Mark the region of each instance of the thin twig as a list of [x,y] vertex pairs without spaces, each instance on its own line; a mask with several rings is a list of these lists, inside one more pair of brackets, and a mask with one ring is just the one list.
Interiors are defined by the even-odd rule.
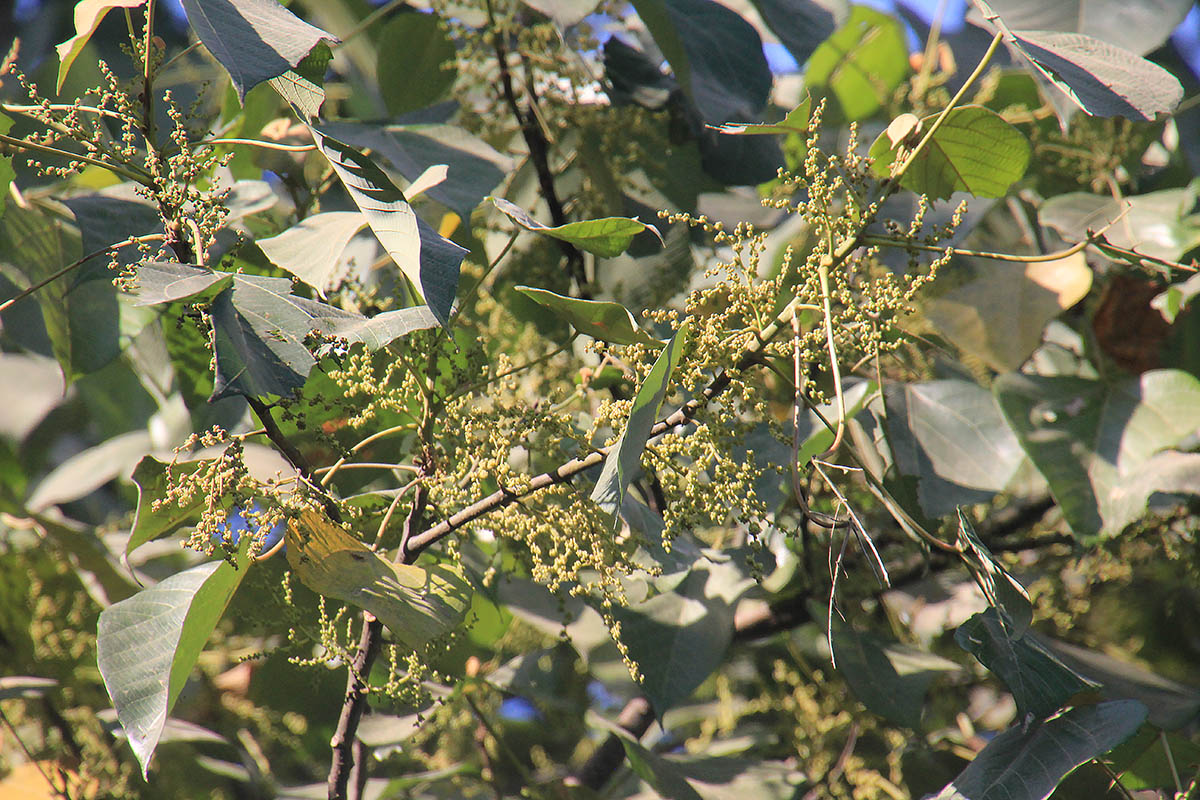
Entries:
[[21,300],[74,270],[93,258],[110,253],[130,245],[152,241],[161,241],[166,238],[160,234],[152,234],[144,236],[132,237],[88,254],[62,268],[46,278],[32,285],[11,298],[0,304],[0,314]]
[[332,761],[327,783],[329,800],[346,800],[349,777],[355,763],[354,746],[357,728],[366,707],[366,699],[369,692],[369,673],[381,648],[382,640],[382,624],[369,613],[363,612],[363,625],[358,648],[349,667],[346,691],[336,730],[331,740]]

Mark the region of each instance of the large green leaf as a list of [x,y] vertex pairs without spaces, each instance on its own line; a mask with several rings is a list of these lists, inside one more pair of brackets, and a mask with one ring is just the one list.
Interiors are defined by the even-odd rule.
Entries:
[[1115,382],[1069,377],[1044,377],[1014,374],[1001,376],[994,384],[997,400],[1029,456],[1045,478],[1069,525],[1079,535],[1116,535],[1145,512],[1147,499],[1156,491],[1195,493],[1200,487],[1200,455],[1159,451],[1176,446],[1200,427],[1200,380],[1180,370],[1156,370]]
[[1096,705],[1074,708],[1044,722],[1036,722],[1031,726],[1017,724],[993,739],[958,777],[930,800],[1045,800],[1065,777],[1077,767],[1111,750],[1134,733],[1145,717],[1145,708],[1135,701],[1114,701]]
[[566,242],[601,257],[610,258],[620,255],[628,248],[637,234],[648,230],[662,241],[661,236],[656,228],[634,218],[614,217],[568,223],[556,227],[547,226],[534,219],[520,207],[502,198],[493,197],[492,201],[499,210],[520,226],[528,230]]
[[886,425],[889,445],[900,472],[917,478],[917,498],[922,508],[933,518],[954,511],[956,505],[977,502],[991,494],[1005,489],[1025,459],[1024,452],[990,392],[974,382],[951,379],[937,381],[905,383],[888,390]]
[[325,42],[321,41],[304,57],[296,67],[270,79],[269,83],[284,100],[300,109],[309,118],[319,117],[326,95],[323,84],[327,67],[332,58],[332,51]]
[[658,718],[684,700],[720,665],[733,635],[734,608],[737,598],[749,585],[739,580],[736,569],[730,565],[706,565],[692,570],[673,591],[665,592],[643,602],[613,610],[621,626],[621,636],[632,660],[639,665],[642,677],[640,686]]
[[516,289],[569,322],[579,331],[593,338],[617,344],[644,344],[651,347],[661,347],[663,343],[652,337],[639,327],[632,315],[625,307],[615,302],[584,300],[560,295],[538,288],[517,285]]
[[424,567],[389,562],[316,511],[309,509],[289,524],[286,536],[288,561],[300,581],[317,593],[356,605],[377,617],[399,641],[412,648],[417,648],[455,628],[462,620],[471,602],[472,588],[459,567],[441,564]]
[[914,728],[919,728],[925,696],[932,681],[941,673],[959,671],[960,667],[953,662],[935,655],[881,640],[868,634],[860,633],[840,621],[834,621],[831,645],[837,667],[853,693],[869,710],[899,724]]
[[798,64],[805,64],[821,44],[831,37],[848,15],[850,3],[846,0],[752,0],[752,4]]
[[891,95],[909,72],[908,49],[903,29],[897,19],[865,6],[855,5],[843,26],[816,49],[809,61],[805,77],[807,86],[813,88],[828,87],[836,98],[847,120],[858,120],[868,117],[891,99]]
[[408,278],[440,323],[447,323],[457,288],[460,266],[466,250],[441,236],[415,214],[404,195],[372,160],[351,146],[310,127],[315,142],[328,159],[348,192],[384,248]]
[[437,13],[411,12],[395,14],[379,33],[377,72],[380,91],[389,112],[394,115],[425,108],[442,98],[454,84],[457,72],[455,46],[447,34],[444,24]]
[[617,519],[625,492],[638,471],[642,453],[666,393],[670,378],[687,340],[689,323],[685,320],[659,356],[635,396],[629,419],[624,430],[607,455],[599,478],[590,497],[605,511]]
[[1098,686],[1067,667],[1029,632],[1018,635],[1013,631],[1012,623],[1001,615],[994,607],[976,614],[957,628],[955,639],[962,648],[972,654],[1007,685],[1017,705],[1018,714],[1023,718],[1027,715],[1042,719],[1067,705],[1075,695],[1096,690]]
[[998,371],[1016,370],[1040,346],[1047,323],[1084,298],[1092,285],[1093,274],[1083,253],[1075,253],[1067,257],[1048,262],[1012,263],[969,258],[962,263],[970,265],[974,277],[929,301],[926,307],[926,315],[953,344],[970,355],[976,356]]
[[358,212],[335,211],[315,214],[307,217],[292,227],[275,236],[257,240],[256,244],[273,264],[290,273],[321,293],[331,290],[342,277],[337,273],[339,256],[356,233],[368,224],[365,216]]
[[[1022,133],[996,113],[982,106],[970,105],[952,109],[927,144],[907,168],[901,180],[901,186],[936,199],[947,199],[955,192],[967,192],[978,197],[1002,197],[1014,183],[1024,176],[1031,154],[1029,142]],[[885,130],[870,147],[869,155],[876,160],[871,168],[881,177],[887,177],[900,152],[907,152],[922,135],[922,131],[932,125],[936,114],[921,120],[921,128],[893,143]]]
[[1020,31],[1050,31],[1082,33],[1141,54],[1148,53],[1163,44],[1194,4],[1194,0],[1139,0],[1133,3],[1126,0],[1056,0],[1050,3],[1043,0],[993,0],[990,5],[1012,29]]
[[305,382],[316,361],[306,341],[312,332],[345,339],[350,343],[361,343],[373,350],[413,331],[435,326],[437,321],[425,306],[388,312],[369,318],[291,294],[289,279],[243,275],[235,275],[230,286],[216,297],[211,307],[216,374],[212,401],[235,393],[252,396],[288,396]]
[[[119,354],[121,345],[120,326],[121,313],[115,289],[109,280],[90,280],[76,286],[71,273],[52,281],[37,291],[36,296],[54,353],[68,382],[99,369],[110,362]],[[0,231],[0,272],[22,289],[46,279],[82,256],[80,238],[59,220],[49,215],[13,204],[6,212]]]
[[134,753],[146,774],[167,718],[200,653],[243,578],[249,561],[243,546],[236,567],[225,561],[212,561],[173,575],[160,583],[100,612],[97,642],[97,662],[105,684]]
[[151,437],[148,431],[140,430],[121,434],[80,452],[60,463],[36,485],[25,503],[31,512],[41,512],[52,506],[73,501],[83,497],[126,472],[144,454],[151,449]]
[[764,55],[760,35],[741,15],[712,0],[635,0],[634,6],[670,65],[685,94],[691,99],[703,122],[718,124],[733,119],[747,119],[758,113],[766,104],[772,83],[771,74]]
[[415,180],[432,165],[444,164],[448,168],[445,180],[425,191],[425,196],[453,210],[464,218],[515,169],[514,161],[458,126],[442,124],[379,125],[344,122],[330,122],[321,127],[329,134],[362,149],[370,149],[373,156],[411,182]]
[[155,305],[188,299],[205,292],[222,290],[232,282],[233,274],[172,262],[155,262],[151,261],[138,266],[135,280],[127,288],[135,297],[134,306]]
[[338,41],[336,37],[305,22],[274,0],[181,0],[192,30],[217,61],[228,71],[240,99],[244,99],[246,92],[258,84],[284,74],[298,66],[320,42],[333,44]]
[[975,0],[987,19],[1002,31],[1009,46],[1028,60],[1035,70],[1060,90],[1076,105],[1088,114],[1107,117],[1122,116],[1135,120],[1153,121],[1158,113],[1171,113],[1183,97],[1183,88],[1177,79],[1165,69],[1141,57],[1138,53],[1085,34],[1048,31],[1013,31],[984,0]]

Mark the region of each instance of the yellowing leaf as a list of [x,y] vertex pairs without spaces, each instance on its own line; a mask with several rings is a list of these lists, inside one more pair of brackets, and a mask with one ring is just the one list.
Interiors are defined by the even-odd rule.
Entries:
[[1045,324],[1082,299],[1091,288],[1092,274],[1082,253],[1051,262],[1019,263],[978,260],[977,278],[948,292],[930,303],[926,310],[928,318],[960,349],[980,358],[996,370],[1003,372],[1017,369],[1040,343]]
[[57,45],[56,49],[60,60],[60,64],[55,91],[60,91],[70,68],[106,15],[113,8],[135,8],[143,5],[147,0],[81,0],[75,5],[74,14],[75,36]]
[[444,564],[423,567],[388,562],[316,510],[306,510],[290,522],[286,538],[288,562],[303,584],[319,594],[355,605],[373,614],[404,644],[416,648],[447,632],[461,622],[470,603],[472,591],[460,568]]

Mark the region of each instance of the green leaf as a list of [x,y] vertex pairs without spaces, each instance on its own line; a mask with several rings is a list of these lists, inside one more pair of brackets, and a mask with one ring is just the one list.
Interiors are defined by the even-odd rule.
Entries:
[[1194,297],[1200,293],[1200,273],[1182,282],[1169,286],[1167,290],[1156,296],[1151,301],[1151,306],[1159,311],[1168,323],[1174,323],[1180,313],[1187,309]]
[[1044,0],[1004,0],[995,5],[1002,11],[1005,23],[1017,31],[1049,31],[1081,33],[1144,54],[1160,47],[1193,7],[1194,0],[1151,0],[1133,3],[1123,0],[1059,0],[1049,3]]
[[1200,380],[1180,370],[1154,370],[1121,381],[1103,381],[1072,377],[1046,377],[1012,374],[1000,376],[993,386],[998,402],[1029,456],[1048,482],[1050,490],[1072,530],[1081,536],[1114,536],[1145,512],[1147,499],[1156,491],[1194,493],[1200,485],[1200,455],[1159,451],[1179,445],[1200,426]]
[[402,270],[439,322],[446,325],[456,293],[461,262],[467,250],[439,235],[415,214],[404,195],[372,160],[351,146],[326,135],[310,126],[314,141],[326,156],[383,247]]
[[1071,709],[1044,722],[1036,722],[1031,726],[1017,724],[993,739],[958,777],[930,800],[1046,800],[1065,777],[1077,767],[1111,750],[1135,732],[1145,717],[1145,708],[1135,701],[1116,701]]
[[269,80],[270,84],[285,101],[300,109],[310,118],[318,117],[326,97],[323,81],[329,63],[332,59],[332,51],[326,41],[319,41],[295,68]]
[[231,274],[173,262],[145,262],[138,266],[135,280],[128,288],[135,298],[134,306],[148,306],[188,299],[211,290],[215,292],[223,290],[234,280]]
[[288,562],[303,584],[317,593],[352,604],[372,613],[388,628],[394,637],[409,647],[418,648],[458,626],[471,603],[472,589],[459,566],[442,563],[424,567],[389,562],[318,512],[308,509],[289,524],[286,536]]
[[515,161],[458,126],[441,124],[382,125],[337,122],[324,124],[323,128],[327,133],[361,149],[370,149],[375,157],[409,181],[414,181],[432,165],[445,164],[448,170],[445,181],[426,190],[425,196],[453,210],[464,218],[515,169]]
[[410,11],[394,15],[381,31],[376,47],[378,52],[377,71],[379,88],[389,113],[395,115],[424,108],[436,102],[448,93],[457,78],[456,51],[441,19],[436,13],[425,13]]
[[806,96],[804,100],[781,120],[775,123],[743,123],[729,122],[716,126],[709,126],[721,133],[731,135],[753,135],[796,134],[807,137],[812,101],[810,96]]
[[896,19],[864,6],[855,5],[843,26],[816,49],[809,61],[805,76],[806,85],[811,88],[827,87],[831,89],[848,121],[861,120],[873,114],[891,99],[892,93],[909,73],[908,50],[903,29]]
[[272,263],[290,273],[320,293],[336,288],[342,276],[337,273],[339,256],[356,233],[368,224],[363,213],[338,211],[319,213],[307,217],[294,226],[275,236],[255,241],[258,246]]
[[203,508],[210,499],[198,493],[194,494],[190,503],[182,506],[167,496],[171,474],[192,473],[201,466],[201,462],[178,464],[164,463],[151,456],[144,456],[133,470],[132,479],[138,489],[138,499],[134,519],[124,553],[126,557],[143,544],[176,529]]
[[1010,622],[1001,617],[994,607],[976,614],[957,628],[955,639],[959,646],[973,655],[1006,684],[1012,694],[1021,718],[1031,715],[1037,719],[1042,719],[1064,707],[1077,694],[1095,691],[1099,686],[1070,669],[1041,644],[1031,632],[1015,635]]
[[[1089,237],[1089,231],[1097,231],[1114,222],[1104,233],[1104,241],[1118,247],[1169,260],[1176,260],[1200,244],[1200,214],[1193,214],[1200,182],[1194,182],[1186,186],[1126,197],[1118,201],[1110,197],[1074,191],[1044,200],[1038,212],[1039,222],[1058,231],[1068,242],[1079,242]],[[1126,257],[1108,251],[1111,258],[1122,259]]]
[[991,392],[975,383],[961,379],[898,384],[887,391],[887,440],[900,473],[917,478],[917,499],[925,513],[932,517],[939,517],[954,510],[957,505],[978,502],[1006,488],[1027,458]]
[[644,231],[650,231],[662,242],[662,236],[655,227],[641,222],[635,218],[613,217],[569,223],[555,227],[547,226],[535,220],[520,207],[502,198],[492,197],[492,202],[498,209],[521,227],[571,244],[583,250],[605,258],[611,258],[619,255],[629,248],[634,236]]
[[[83,375],[95,372],[113,360],[120,353],[120,310],[115,289],[110,281],[91,280],[77,286],[73,284],[75,275],[68,274],[54,280],[36,292],[36,296],[53,350],[68,383]],[[47,214],[14,205],[7,210],[0,231],[0,270],[22,289],[47,278],[81,257],[80,239],[59,220]]]
[[274,0],[181,0],[191,28],[212,55],[229,73],[240,100],[244,99],[246,92],[258,84],[285,74],[299,65],[320,43],[335,44],[340,40],[330,34],[305,22]]
[[26,501],[27,508],[34,513],[42,512],[52,506],[80,499],[126,472],[136,460],[151,448],[151,436],[146,430],[140,430],[121,434],[80,452],[60,463],[38,483]]
[[832,648],[837,667],[856,697],[871,711],[899,724],[914,728],[919,726],[924,702],[929,686],[939,673],[960,671],[960,667],[949,660],[891,642],[884,642],[871,635],[858,632],[836,619],[833,626]]
[[1136,734],[1118,747],[1105,759],[1120,777],[1120,782],[1127,790],[1160,789],[1175,791],[1178,776],[1195,774],[1200,765],[1200,745],[1176,733],[1168,733],[1158,730],[1148,722]]
[[[9,155],[0,155],[0,218],[3,218],[10,191],[10,186],[16,175],[13,165],[13,158]],[[7,116],[0,115],[0,134],[7,134],[13,122]]]
[[694,568],[673,591],[663,593],[643,602],[613,610],[622,627],[622,641],[641,672],[640,686],[658,718],[687,698],[721,663],[732,637],[735,605],[738,598],[752,583],[731,565],[705,565]]
[[306,342],[312,332],[346,339],[350,344],[361,343],[373,350],[413,331],[432,327],[438,322],[425,306],[389,312],[369,318],[291,294],[291,283],[288,279],[234,274],[230,286],[216,297],[211,308],[216,375],[212,401],[233,394],[253,396],[287,396],[304,384],[316,361]]
[[[1031,153],[1029,142],[1022,133],[993,111],[983,106],[969,105],[952,109],[932,138],[912,162],[901,179],[901,185],[911,191],[938,199],[948,198],[955,192],[966,192],[979,197],[1001,197],[1026,173]],[[875,160],[872,168],[879,177],[887,178],[899,155],[909,152],[924,130],[932,126],[936,114],[923,119],[913,134],[892,142],[887,131],[877,137],[868,154]]]
[[958,552],[972,574],[989,604],[1004,616],[1005,621],[1011,625],[1010,633],[1014,638],[1022,636],[1029,628],[1033,617],[1033,609],[1027,592],[1020,582],[1009,573],[994,557],[975,531],[972,524],[960,507],[957,512],[958,516],[958,536],[956,544]]
[[686,342],[690,324],[685,320],[655,362],[634,398],[630,416],[625,429],[608,453],[599,478],[590,497],[603,510],[617,518],[624,494],[639,468],[642,453],[666,393],[670,378]]
[[72,65],[111,8],[133,9],[144,5],[147,0],[80,0],[76,4],[73,12],[75,35],[55,47],[59,58],[59,66],[56,84],[56,92],[61,92],[68,73]]
[[623,306],[615,302],[586,300],[562,296],[546,290],[525,286],[518,286],[514,289],[528,296],[570,323],[579,331],[593,338],[616,344],[642,344],[657,348],[662,347],[663,343],[652,337],[639,327],[631,313]]
[[674,756],[661,756],[643,747],[628,736],[619,736],[631,766],[638,776],[652,787],[657,796],[670,800],[789,800],[801,796],[800,791],[807,782],[802,772],[781,762],[728,757],[689,758]]
[[926,307],[926,316],[958,348],[981,359],[997,371],[1016,370],[1040,346],[1047,323],[1084,298],[1092,286],[1093,274],[1083,253],[1075,253],[1064,258],[1048,262],[1013,263],[969,259],[965,263],[970,264],[975,277],[931,300]]
[[752,0],[753,6],[799,65],[806,64],[818,47],[834,34],[839,24],[849,14],[850,4],[847,0],[832,3],[825,0]]
[[169,714],[207,640],[244,577],[249,561],[243,546],[236,567],[225,561],[211,561],[177,574],[100,612],[97,642],[97,662],[118,717],[145,776]]
[[984,0],[975,0],[986,18],[999,28],[1010,48],[1026,58],[1035,70],[1060,90],[1077,106],[1088,114],[1102,117],[1121,116],[1134,120],[1153,121],[1158,113],[1171,113],[1183,97],[1183,88],[1177,79],[1165,69],[1143,58],[1137,53],[1085,34],[1047,31],[1012,31]]

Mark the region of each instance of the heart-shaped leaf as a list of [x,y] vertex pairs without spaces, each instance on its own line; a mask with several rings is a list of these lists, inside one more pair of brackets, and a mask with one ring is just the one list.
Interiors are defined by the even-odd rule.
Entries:
[[[1025,175],[1031,151],[1026,137],[996,113],[982,106],[970,105],[952,109],[926,145],[907,168],[901,180],[901,185],[917,193],[926,194],[935,199],[949,198],[954,192],[966,192],[981,197],[1002,197],[1011,185]],[[919,131],[931,127],[936,115],[922,120],[916,137],[904,136],[893,142],[886,131],[876,139],[869,151],[874,160],[873,169],[880,177],[887,177],[898,156],[912,148],[912,138],[919,138]]]

